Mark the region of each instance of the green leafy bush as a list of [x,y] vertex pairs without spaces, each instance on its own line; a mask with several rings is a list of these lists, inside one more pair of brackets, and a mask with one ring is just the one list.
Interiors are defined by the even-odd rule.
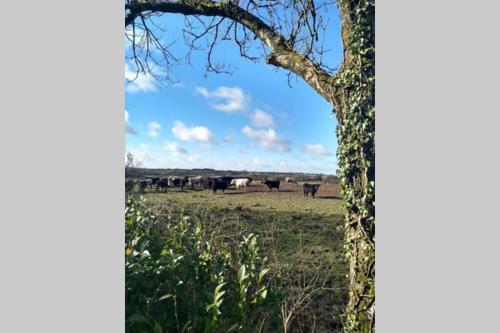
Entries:
[[125,216],[126,237],[125,242],[126,332],[132,333],[141,332],[258,332],[279,332],[279,293],[273,289],[266,266],[266,258],[260,257],[256,236],[252,234],[243,237],[237,246],[225,244],[205,231],[202,218],[180,214],[159,218],[146,208],[142,200],[128,198]]

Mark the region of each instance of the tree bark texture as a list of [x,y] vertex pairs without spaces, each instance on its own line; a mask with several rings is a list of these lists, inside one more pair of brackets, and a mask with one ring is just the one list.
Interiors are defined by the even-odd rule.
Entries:
[[339,4],[342,20],[342,38],[344,49],[344,61],[337,80],[339,94],[335,101],[338,122],[337,133],[339,145],[337,153],[339,170],[345,209],[345,241],[344,248],[349,264],[349,300],[344,317],[344,331],[349,332],[375,332],[375,146],[375,32],[374,28],[375,16],[374,4],[369,1],[354,1],[340,0]]

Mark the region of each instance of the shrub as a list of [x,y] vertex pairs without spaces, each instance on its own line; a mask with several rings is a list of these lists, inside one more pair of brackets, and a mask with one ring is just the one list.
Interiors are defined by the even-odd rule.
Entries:
[[271,285],[265,258],[260,257],[256,236],[252,234],[242,237],[236,246],[222,243],[206,232],[201,218],[196,216],[174,215],[160,219],[144,206],[142,199],[128,198],[125,215],[125,242],[126,332],[132,333],[139,332],[251,332],[258,331],[279,332],[279,294]]

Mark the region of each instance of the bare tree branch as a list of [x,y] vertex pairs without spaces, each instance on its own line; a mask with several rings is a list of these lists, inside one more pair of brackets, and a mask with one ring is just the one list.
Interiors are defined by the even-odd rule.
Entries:
[[[318,40],[317,29],[322,27],[316,17],[316,8],[314,2],[309,0],[293,1],[248,1],[246,10],[238,5],[243,1],[176,0],[129,0],[125,6],[127,12],[125,22],[126,27],[133,24],[136,18],[144,19],[143,15],[148,15],[152,13],[177,13],[189,16],[219,17],[223,18],[219,23],[211,24],[205,27],[205,31],[199,35],[193,35],[194,40],[189,41],[194,48],[196,40],[212,32],[212,40],[208,45],[208,61],[207,70],[217,72],[225,72],[224,65],[216,64],[212,61],[213,49],[220,40],[220,25],[225,17],[237,23],[234,27],[234,39],[244,57],[255,61],[257,57],[248,55],[248,47],[249,37],[244,31],[242,36],[238,34],[238,24],[252,32],[254,36],[262,41],[270,49],[265,61],[269,64],[287,69],[301,77],[322,96],[332,103],[335,95],[333,75],[323,68],[320,63],[315,62],[308,56],[315,51],[314,44]],[[297,17],[293,16],[289,18],[285,16],[285,22],[291,19],[293,28],[288,39],[279,33],[282,26],[277,18],[277,8],[284,10],[293,9],[292,13],[297,13]],[[269,24],[256,14],[262,11],[267,12]],[[302,53],[293,47],[302,44]],[[223,39],[229,35],[225,33]],[[252,13],[251,7],[256,13]]]

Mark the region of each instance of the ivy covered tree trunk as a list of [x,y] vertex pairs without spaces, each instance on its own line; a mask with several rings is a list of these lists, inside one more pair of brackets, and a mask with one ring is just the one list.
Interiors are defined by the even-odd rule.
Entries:
[[337,134],[339,143],[337,152],[338,170],[345,207],[345,242],[344,247],[349,265],[349,301],[345,312],[344,325],[345,332],[375,332],[375,318],[375,152],[374,148],[375,128],[375,40],[374,23],[375,11],[374,4],[367,0],[355,1],[343,0],[338,2],[342,16],[342,38],[344,46],[344,60],[342,68],[336,79],[337,95],[334,104],[338,121]]

